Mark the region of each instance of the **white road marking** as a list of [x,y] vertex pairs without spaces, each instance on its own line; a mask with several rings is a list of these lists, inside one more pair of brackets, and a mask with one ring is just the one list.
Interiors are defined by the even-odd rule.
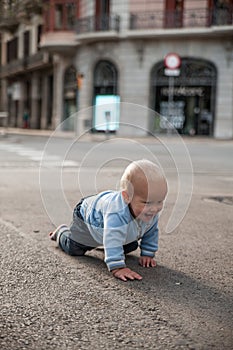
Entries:
[[63,159],[56,155],[49,154],[43,151],[39,151],[35,149],[26,147],[21,145],[15,145],[8,143],[3,143],[5,144],[0,144],[0,150],[6,151],[18,154],[20,156],[28,158],[28,159],[33,161],[39,163],[41,167],[78,167],[81,165],[77,162],[72,160]]

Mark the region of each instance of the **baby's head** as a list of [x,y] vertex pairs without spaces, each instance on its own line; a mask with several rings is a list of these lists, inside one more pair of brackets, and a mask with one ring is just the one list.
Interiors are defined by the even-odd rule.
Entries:
[[149,222],[162,209],[164,200],[166,196],[167,192],[167,183],[165,178],[160,168],[155,164],[150,161],[144,159],[130,163],[125,170],[121,179],[120,185],[122,194],[125,201],[129,205],[132,215],[136,218],[140,219],[145,222]]

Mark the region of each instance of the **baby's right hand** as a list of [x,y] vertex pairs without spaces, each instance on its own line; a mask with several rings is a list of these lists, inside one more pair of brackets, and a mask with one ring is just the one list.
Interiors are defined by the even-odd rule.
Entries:
[[111,271],[114,277],[115,277],[124,281],[137,279],[137,280],[141,280],[142,278],[142,276],[141,276],[137,273],[128,268],[124,267],[126,268],[121,268],[115,269]]

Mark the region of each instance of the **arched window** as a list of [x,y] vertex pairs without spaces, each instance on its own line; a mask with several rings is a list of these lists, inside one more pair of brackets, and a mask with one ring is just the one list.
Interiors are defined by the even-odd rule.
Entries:
[[99,61],[96,66],[94,72],[94,97],[97,95],[117,95],[117,71],[115,65],[108,61]]

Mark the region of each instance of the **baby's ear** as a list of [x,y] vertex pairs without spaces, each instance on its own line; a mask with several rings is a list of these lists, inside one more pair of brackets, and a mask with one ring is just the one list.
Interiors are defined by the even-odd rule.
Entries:
[[128,194],[126,190],[123,190],[122,193],[123,198],[126,204],[129,204],[130,203],[130,199]]

